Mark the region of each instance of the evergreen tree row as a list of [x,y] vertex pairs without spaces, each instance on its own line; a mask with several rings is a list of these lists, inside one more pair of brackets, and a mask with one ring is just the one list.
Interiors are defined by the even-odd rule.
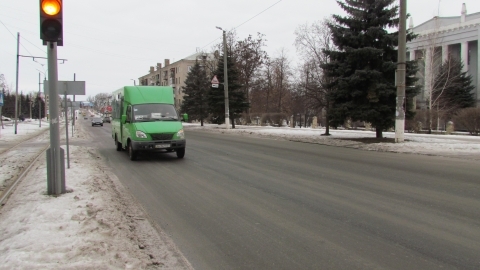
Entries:
[[[33,119],[38,119],[39,113],[39,106],[41,106],[40,111],[41,118],[45,118],[45,101],[37,95],[33,97],[29,95],[20,94],[17,99],[18,105],[18,114],[19,118],[25,118],[30,117],[30,111]],[[15,94],[5,91],[3,93],[3,99],[2,116],[13,118],[15,117]]]
[[[209,118],[212,123],[220,124],[225,123],[225,108],[224,59],[222,55],[219,59],[216,71],[214,73],[220,83],[217,87],[211,87],[211,78],[208,78],[204,67],[201,66],[197,61],[188,74],[185,82],[186,86],[183,87],[184,95],[184,100],[181,107],[181,111],[188,113],[189,119],[200,121],[202,126],[205,119]],[[249,108],[249,104],[239,81],[239,74],[231,55],[231,51],[227,55],[228,96],[229,108],[229,117],[232,127],[235,128],[235,119],[239,118],[243,112]]]

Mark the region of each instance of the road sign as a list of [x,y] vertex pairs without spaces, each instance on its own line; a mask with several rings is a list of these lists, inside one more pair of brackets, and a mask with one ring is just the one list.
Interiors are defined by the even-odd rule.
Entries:
[[212,84],[212,88],[218,88],[219,86],[219,84]]
[[[57,87],[58,91],[58,95],[59,94],[76,95],[85,95],[85,81],[58,81]],[[44,84],[44,92],[47,96],[49,93],[49,81],[45,79]]]
[[211,79],[212,86],[213,88],[213,84],[217,84],[217,88],[218,87],[219,81],[216,76],[215,74],[212,80]]

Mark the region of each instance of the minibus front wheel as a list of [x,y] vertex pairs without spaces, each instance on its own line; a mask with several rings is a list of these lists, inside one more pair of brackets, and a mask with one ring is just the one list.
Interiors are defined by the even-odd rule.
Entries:
[[184,157],[185,153],[185,148],[178,148],[177,150],[176,148],[176,152],[177,158],[179,158],[180,159]]
[[128,145],[128,154],[131,161],[132,159],[132,161],[136,160],[137,156],[137,152],[135,151],[134,150],[131,142],[129,140]]

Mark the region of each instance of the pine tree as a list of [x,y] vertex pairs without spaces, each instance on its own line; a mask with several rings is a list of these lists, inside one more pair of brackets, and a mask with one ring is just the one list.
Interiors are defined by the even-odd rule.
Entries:
[[475,100],[473,91],[475,88],[472,83],[472,77],[465,72],[462,71],[463,67],[463,63],[458,59],[454,57],[449,57],[441,66],[434,80],[433,99],[438,101],[438,107],[447,113],[447,116],[450,117],[459,109],[475,106]]
[[204,68],[200,66],[200,65],[197,61],[187,75],[183,89],[184,93],[184,99],[181,108],[181,112],[189,114],[189,119],[194,120],[200,120],[202,127],[204,122],[208,115],[207,97],[207,93],[209,89],[209,81]]
[[[328,24],[337,51],[329,50],[325,51],[331,59],[330,63],[321,65],[326,74],[335,79],[331,86],[335,89],[331,94],[332,106],[332,115],[331,125],[336,126],[348,119],[355,121],[366,121],[376,128],[376,137],[381,139],[383,130],[393,127],[395,122],[396,98],[395,75],[397,56],[398,32],[387,32],[386,28],[396,27],[399,21],[398,14],[398,6],[394,5],[395,0],[336,0],[343,10],[349,15],[345,17],[333,15],[333,22]],[[411,33],[407,33],[407,42],[414,37]],[[416,91],[418,88],[410,88],[407,84],[407,89]]]
[[[244,111],[249,108],[249,104],[242,89],[242,86],[239,82],[239,74],[236,68],[229,51],[227,54],[227,64],[228,86],[229,110],[229,117],[232,124],[232,128],[235,128],[235,119],[239,118]],[[208,96],[208,101],[209,111],[212,117],[212,122],[217,124],[224,123],[225,115],[225,110],[224,79],[224,57],[220,56],[216,72],[217,79],[221,82],[218,88],[211,87]]]

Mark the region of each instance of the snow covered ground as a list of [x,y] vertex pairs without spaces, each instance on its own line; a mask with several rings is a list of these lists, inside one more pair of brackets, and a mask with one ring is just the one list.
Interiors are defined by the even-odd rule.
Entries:
[[[97,151],[92,148],[70,146],[71,169],[66,169],[67,188],[72,191],[57,197],[46,195],[46,163],[44,154],[40,155],[29,174],[22,180],[4,206],[0,207],[0,269],[191,269],[190,265],[169,238],[156,225],[149,222],[149,218],[131,195],[125,190],[116,177],[105,165]],[[372,151],[384,151],[443,156],[480,160],[480,137],[453,135],[435,135],[405,134],[406,141],[402,143],[393,143],[394,133],[384,133],[385,139],[378,143],[374,142],[375,133],[371,131],[331,130],[332,136],[322,136],[324,129],[295,128],[281,127],[238,126],[234,129],[225,130],[224,126],[212,125],[185,124],[186,134],[188,140],[188,130],[198,129],[218,133],[233,133],[243,136],[260,136],[278,140],[286,140],[355,148]],[[19,143],[31,137],[36,137],[40,140],[48,140],[48,136],[39,136],[40,131],[47,128],[48,123],[42,123],[41,129],[36,121],[19,123],[16,136],[12,125],[7,125],[4,130],[0,128],[0,159],[7,144]],[[15,164],[25,156],[19,153],[1,161],[0,168],[0,186]],[[90,139],[88,135],[79,127],[69,141]]]
[[238,126],[234,129],[225,129],[225,125],[212,125],[208,124],[203,127],[199,125],[192,125],[186,124],[187,129],[200,129],[213,132],[232,133],[247,136],[258,136],[296,141],[307,143],[311,143],[354,148],[372,151],[379,151],[405,153],[431,155],[480,160],[480,136],[458,135],[447,135],[441,134],[437,135],[405,133],[405,141],[402,143],[394,143],[395,136],[395,132],[384,132],[381,142],[375,139],[375,131],[329,129],[331,136],[322,136],[325,132],[324,128],[318,129],[281,127],[255,126]]
[[[65,169],[68,193],[55,197],[46,195],[47,182],[45,154],[41,154],[29,173],[20,183],[0,211],[0,269],[193,269],[166,234],[153,225],[141,207],[123,187],[115,176],[106,166],[94,148],[70,146],[70,169]],[[49,125],[44,122],[40,128],[37,123],[27,122],[19,123],[16,136],[13,126],[0,127],[0,153],[4,151],[7,144],[18,143],[35,135],[48,141],[48,136],[38,136],[40,131]],[[0,155],[0,181],[17,173],[11,172],[24,156],[16,150],[15,156],[9,156],[6,160]],[[79,127],[69,141],[88,139],[88,135]]]

